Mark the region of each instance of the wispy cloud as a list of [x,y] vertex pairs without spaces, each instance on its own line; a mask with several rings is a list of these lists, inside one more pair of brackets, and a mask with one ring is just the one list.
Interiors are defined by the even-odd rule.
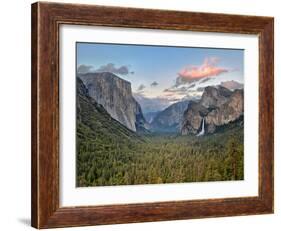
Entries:
[[205,88],[206,87],[198,87],[197,90],[199,92],[203,92]]
[[186,87],[181,87],[177,88],[170,88],[166,89],[162,92],[164,92],[164,95],[168,96],[177,95],[185,95],[187,92],[188,88]]
[[94,71],[97,72],[111,72],[111,73],[123,75],[134,74],[134,72],[133,71],[129,71],[129,67],[125,65],[118,67],[114,66],[116,65],[112,63],[108,63],[108,64],[100,66],[97,70]]
[[159,85],[159,83],[155,81],[154,80],[151,84],[151,87],[155,87]]
[[187,89],[189,89],[194,88],[196,84],[192,84],[188,86]]
[[[166,89],[163,92],[163,96],[167,98],[171,101],[181,100],[185,99],[186,100],[192,100],[200,98],[202,94],[202,91],[200,91],[193,89],[189,89],[192,87],[187,87],[181,86],[183,87],[174,87]],[[194,87],[196,86],[191,86]]]
[[77,69],[77,73],[79,74],[83,74],[91,72],[93,70],[93,66],[89,65],[87,65],[81,64],[83,65],[79,65]]
[[197,66],[188,66],[184,68],[178,73],[178,77],[176,81],[177,85],[183,84],[184,83],[188,83],[200,80],[206,78],[214,77],[230,71],[229,69],[222,67],[218,66],[219,60],[217,57],[207,57],[209,58],[205,58],[205,59],[201,65]]
[[77,73],[80,74],[90,73],[99,72],[109,72],[120,75],[126,75],[131,74],[132,76],[135,72],[130,70],[129,67],[130,66],[125,65],[119,66],[121,67],[116,67],[116,65],[112,63],[108,63],[108,64],[100,66],[99,68],[95,69],[94,68],[94,67],[90,65],[86,65],[82,64],[77,67]]
[[204,83],[210,81],[212,79],[209,77],[205,78],[199,83]]
[[145,85],[141,84],[137,89],[137,91],[142,91],[147,87]]

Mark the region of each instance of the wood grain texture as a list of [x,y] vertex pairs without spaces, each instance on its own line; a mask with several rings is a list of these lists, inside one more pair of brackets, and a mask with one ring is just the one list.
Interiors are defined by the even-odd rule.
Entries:
[[[273,18],[267,17],[229,15],[221,14],[198,13],[128,8],[95,6],[89,5],[46,3],[39,2],[32,5],[32,226],[38,228],[44,228],[124,223],[167,220],[212,217],[256,214],[273,213],[273,155],[274,133],[273,70],[274,66],[273,59],[274,46],[273,39]],[[58,45],[59,37],[59,26],[62,24],[89,25],[140,28],[216,32],[248,34],[255,34],[259,36],[259,151],[259,196],[239,198],[166,202],[135,204],[60,208],[59,203],[59,49]]]

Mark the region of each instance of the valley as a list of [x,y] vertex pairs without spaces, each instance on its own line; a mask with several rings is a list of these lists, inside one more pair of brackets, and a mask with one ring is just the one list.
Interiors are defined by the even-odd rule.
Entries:
[[[237,180],[244,180],[243,165],[244,151],[243,142],[244,138],[243,105],[243,94],[242,90],[231,91],[223,87],[207,87],[199,101],[180,101],[154,114],[149,115],[151,120],[147,123],[140,104],[133,96],[130,83],[110,73],[92,73],[77,77],[77,134],[76,138],[77,164],[76,187],[103,186],[145,184],[195,182]],[[203,124],[204,132],[199,136],[195,136],[201,133]]]

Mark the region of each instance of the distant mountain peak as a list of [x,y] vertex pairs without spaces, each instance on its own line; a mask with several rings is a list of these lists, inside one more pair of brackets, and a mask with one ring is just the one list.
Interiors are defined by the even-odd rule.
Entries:
[[140,93],[135,93],[134,91],[133,96],[140,105],[144,113],[155,112],[164,110],[166,108],[171,105],[171,102],[167,99],[163,97],[159,97],[149,98]]
[[182,121],[184,111],[188,108],[189,101],[185,100],[187,101],[180,101],[171,105],[156,115],[150,125],[150,127],[153,131],[160,132],[164,131],[165,132],[179,132],[180,130],[180,125]]

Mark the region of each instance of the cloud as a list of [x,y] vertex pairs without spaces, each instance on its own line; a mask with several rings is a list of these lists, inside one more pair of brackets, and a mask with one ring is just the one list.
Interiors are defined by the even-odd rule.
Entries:
[[197,100],[202,96],[203,90],[201,89],[194,89],[196,86],[196,84],[192,84],[188,86],[174,86],[163,91],[163,96],[167,98],[171,101],[182,100]]
[[209,77],[206,78],[205,78],[199,83],[204,83],[209,81],[210,80],[212,79]]
[[137,91],[141,91],[145,89],[147,87],[145,85],[141,84],[137,89]]
[[185,95],[187,92],[188,88],[186,87],[181,87],[177,88],[170,88],[166,89],[163,91],[165,96],[180,95]]
[[186,88],[189,89],[195,87],[195,84],[191,84],[191,85]]
[[93,71],[93,66],[90,65],[86,65],[82,64],[78,66],[77,71],[78,74],[83,74],[91,72],[92,69]]
[[125,65],[118,67],[114,66],[116,65],[112,63],[108,63],[108,64],[100,66],[97,70],[94,71],[97,72],[111,72],[111,73],[123,75],[134,74],[134,72],[133,71],[129,71],[129,67]]
[[188,86],[177,87],[173,87],[165,89],[163,91],[165,95],[170,95],[174,94],[179,95],[185,95],[189,92],[192,92],[196,90],[191,90],[192,87],[193,89],[196,85],[194,84],[192,84]]
[[77,70],[78,74],[92,73],[97,72],[110,72],[115,74],[126,75],[130,74],[132,75],[136,72],[129,70],[129,66],[123,65],[119,67],[116,67],[115,64],[111,63],[108,63],[108,64],[100,66],[98,69],[94,69],[93,66],[89,65],[85,65],[83,64],[78,66]]
[[200,92],[193,90],[195,91],[190,92],[184,96],[181,100],[197,101],[200,100],[201,96],[202,96],[202,92]]
[[218,65],[219,59],[215,57],[208,57],[210,58],[205,58],[204,62],[201,65],[197,66],[188,66],[183,69],[178,73],[178,77],[176,81],[177,86],[178,85],[186,83],[190,83],[196,81],[206,78],[214,77],[230,71],[229,69],[223,67],[219,67]]
[[238,89],[244,88],[243,87],[244,85],[243,84],[233,80],[229,81],[225,81],[220,83],[220,85],[231,90]]
[[[229,81],[224,81],[217,85],[208,85],[210,86],[217,87],[222,86],[231,90],[240,89],[241,89],[245,86],[243,84],[233,80]],[[206,87],[199,87],[195,90],[198,92],[203,92],[205,88]]]
[[155,87],[159,85],[159,83],[155,81],[151,83],[151,87]]
[[199,92],[203,92],[205,88],[206,87],[198,87],[197,90]]

